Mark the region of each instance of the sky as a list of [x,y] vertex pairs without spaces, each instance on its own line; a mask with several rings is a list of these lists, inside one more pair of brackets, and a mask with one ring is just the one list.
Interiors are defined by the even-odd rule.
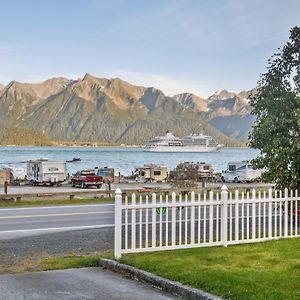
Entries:
[[288,41],[290,28],[300,24],[300,0],[251,0],[246,1],[238,0],[153,0],[149,1],[117,0],[102,1],[98,0],[53,0],[49,1],[29,0],[0,0],[0,83],[7,84],[13,80],[24,82],[40,82],[49,78],[61,76],[77,79],[89,73],[95,76],[112,78],[117,77],[135,84],[159,88],[168,95],[172,95],[184,92],[191,92],[203,97],[208,97],[217,90],[224,89],[237,92],[255,87],[261,73],[265,72],[269,57]]

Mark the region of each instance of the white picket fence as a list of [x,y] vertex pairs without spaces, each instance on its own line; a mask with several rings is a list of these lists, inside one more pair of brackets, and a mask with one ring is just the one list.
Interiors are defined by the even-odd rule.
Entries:
[[129,253],[211,246],[225,246],[235,244],[258,242],[286,237],[300,237],[300,198],[297,191],[289,191],[285,188],[284,192],[270,190],[262,192],[254,189],[250,192],[244,193],[237,190],[233,193],[228,191],[225,185],[221,188],[221,192],[197,194],[193,193],[183,196],[172,193],[171,197],[153,194],[149,196],[136,196],[135,194],[122,200],[122,193],[120,189],[116,189],[115,200],[115,245],[114,254],[117,259],[124,253]]

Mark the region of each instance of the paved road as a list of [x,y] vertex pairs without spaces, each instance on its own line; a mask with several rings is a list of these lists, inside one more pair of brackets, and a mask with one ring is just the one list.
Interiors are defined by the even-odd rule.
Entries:
[[39,234],[62,231],[93,228],[111,227],[114,223],[114,204],[96,204],[94,205],[79,205],[59,206],[20,208],[16,208],[0,209],[0,240]]
[[32,273],[27,273],[19,275],[0,275],[0,296],[1,300],[13,300],[56,299],[60,300],[67,299],[113,299],[132,300],[137,299],[146,300],[159,300],[176,299],[175,297],[135,281],[123,277],[119,274],[99,268],[85,268],[81,269],[74,269]]

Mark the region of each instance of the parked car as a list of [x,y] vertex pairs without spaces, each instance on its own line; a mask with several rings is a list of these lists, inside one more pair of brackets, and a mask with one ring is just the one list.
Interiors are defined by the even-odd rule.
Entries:
[[103,182],[103,178],[102,176],[98,176],[95,174],[95,170],[81,170],[76,173],[71,180],[71,183],[73,187],[77,187],[84,188],[92,186],[94,186],[98,188],[101,188]]
[[262,173],[262,171],[258,169],[255,169],[252,164],[248,161],[242,161],[238,162],[232,162],[228,163],[228,167],[226,171],[222,171],[221,177],[221,181],[226,182],[252,182],[257,180],[261,177]]

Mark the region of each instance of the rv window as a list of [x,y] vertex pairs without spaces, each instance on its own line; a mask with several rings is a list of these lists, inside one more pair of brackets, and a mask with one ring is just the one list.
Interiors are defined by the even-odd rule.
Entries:
[[52,171],[58,171],[59,169],[55,167],[51,167],[47,169],[49,170],[48,171],[54,172]]
[[140,173],[141,174],[139,175],[144,177],[145,175],[145,171],[141,171]]
[[154,175],[159,176],[157,175],[161,175],[161,172],[159,171],[154,171]]
[[203,166],[203,170],[210,170],[210,167],[208,166]]
[[236,165],[229,165],[229,171],[236,171]]

